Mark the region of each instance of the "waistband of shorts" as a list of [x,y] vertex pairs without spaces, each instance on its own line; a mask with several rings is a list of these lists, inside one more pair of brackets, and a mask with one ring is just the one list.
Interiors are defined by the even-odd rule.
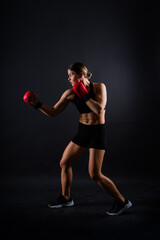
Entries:
[[101,128],[102,126],[102,128],[106,126],[105,123],[103,124],[89,125],[84,124],[80,122],[79,123],[79,127],[90,128]]

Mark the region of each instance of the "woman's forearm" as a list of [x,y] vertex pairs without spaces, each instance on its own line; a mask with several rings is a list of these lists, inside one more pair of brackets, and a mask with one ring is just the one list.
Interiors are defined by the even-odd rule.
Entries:
[[41,112],[48,116],[50,116],[54,117],[56,115],[55,112],[54,107],[43,104],[42,105],[39,109]]
[[103,109],[102,108],[100,104],[92,99],[88,99],[90,100],[86,101],[87,106],[97,115],[99,116],[101,113]]

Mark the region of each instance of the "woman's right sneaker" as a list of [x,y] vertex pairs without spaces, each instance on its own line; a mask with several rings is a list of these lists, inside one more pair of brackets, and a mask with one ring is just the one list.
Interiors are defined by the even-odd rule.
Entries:
[[50,203],[48,206],[51,208],[57,208],[66,207],[70,207],[74,205],[74,202],[71,197],[67,200],[64,196],[60,195],[55,201]]

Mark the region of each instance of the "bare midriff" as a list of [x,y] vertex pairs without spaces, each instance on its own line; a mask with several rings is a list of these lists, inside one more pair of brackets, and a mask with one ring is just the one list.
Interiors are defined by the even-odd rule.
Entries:
[[103,112],[98,116],[93,112],[80,114],[79,122],[86,125],[91,125],[104,124],[105,122],[105,110],[103,110]]

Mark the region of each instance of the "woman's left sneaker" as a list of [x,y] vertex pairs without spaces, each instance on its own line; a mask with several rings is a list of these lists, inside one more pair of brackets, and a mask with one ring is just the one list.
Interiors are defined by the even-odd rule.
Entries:
[[109,209],[106,213],[111,216],[117,216],[119,215],[126,210],[132,206],[132,203],[128,200],[126,198],[124,203],[122,203],[115,201],[115,202],[110,210]]

